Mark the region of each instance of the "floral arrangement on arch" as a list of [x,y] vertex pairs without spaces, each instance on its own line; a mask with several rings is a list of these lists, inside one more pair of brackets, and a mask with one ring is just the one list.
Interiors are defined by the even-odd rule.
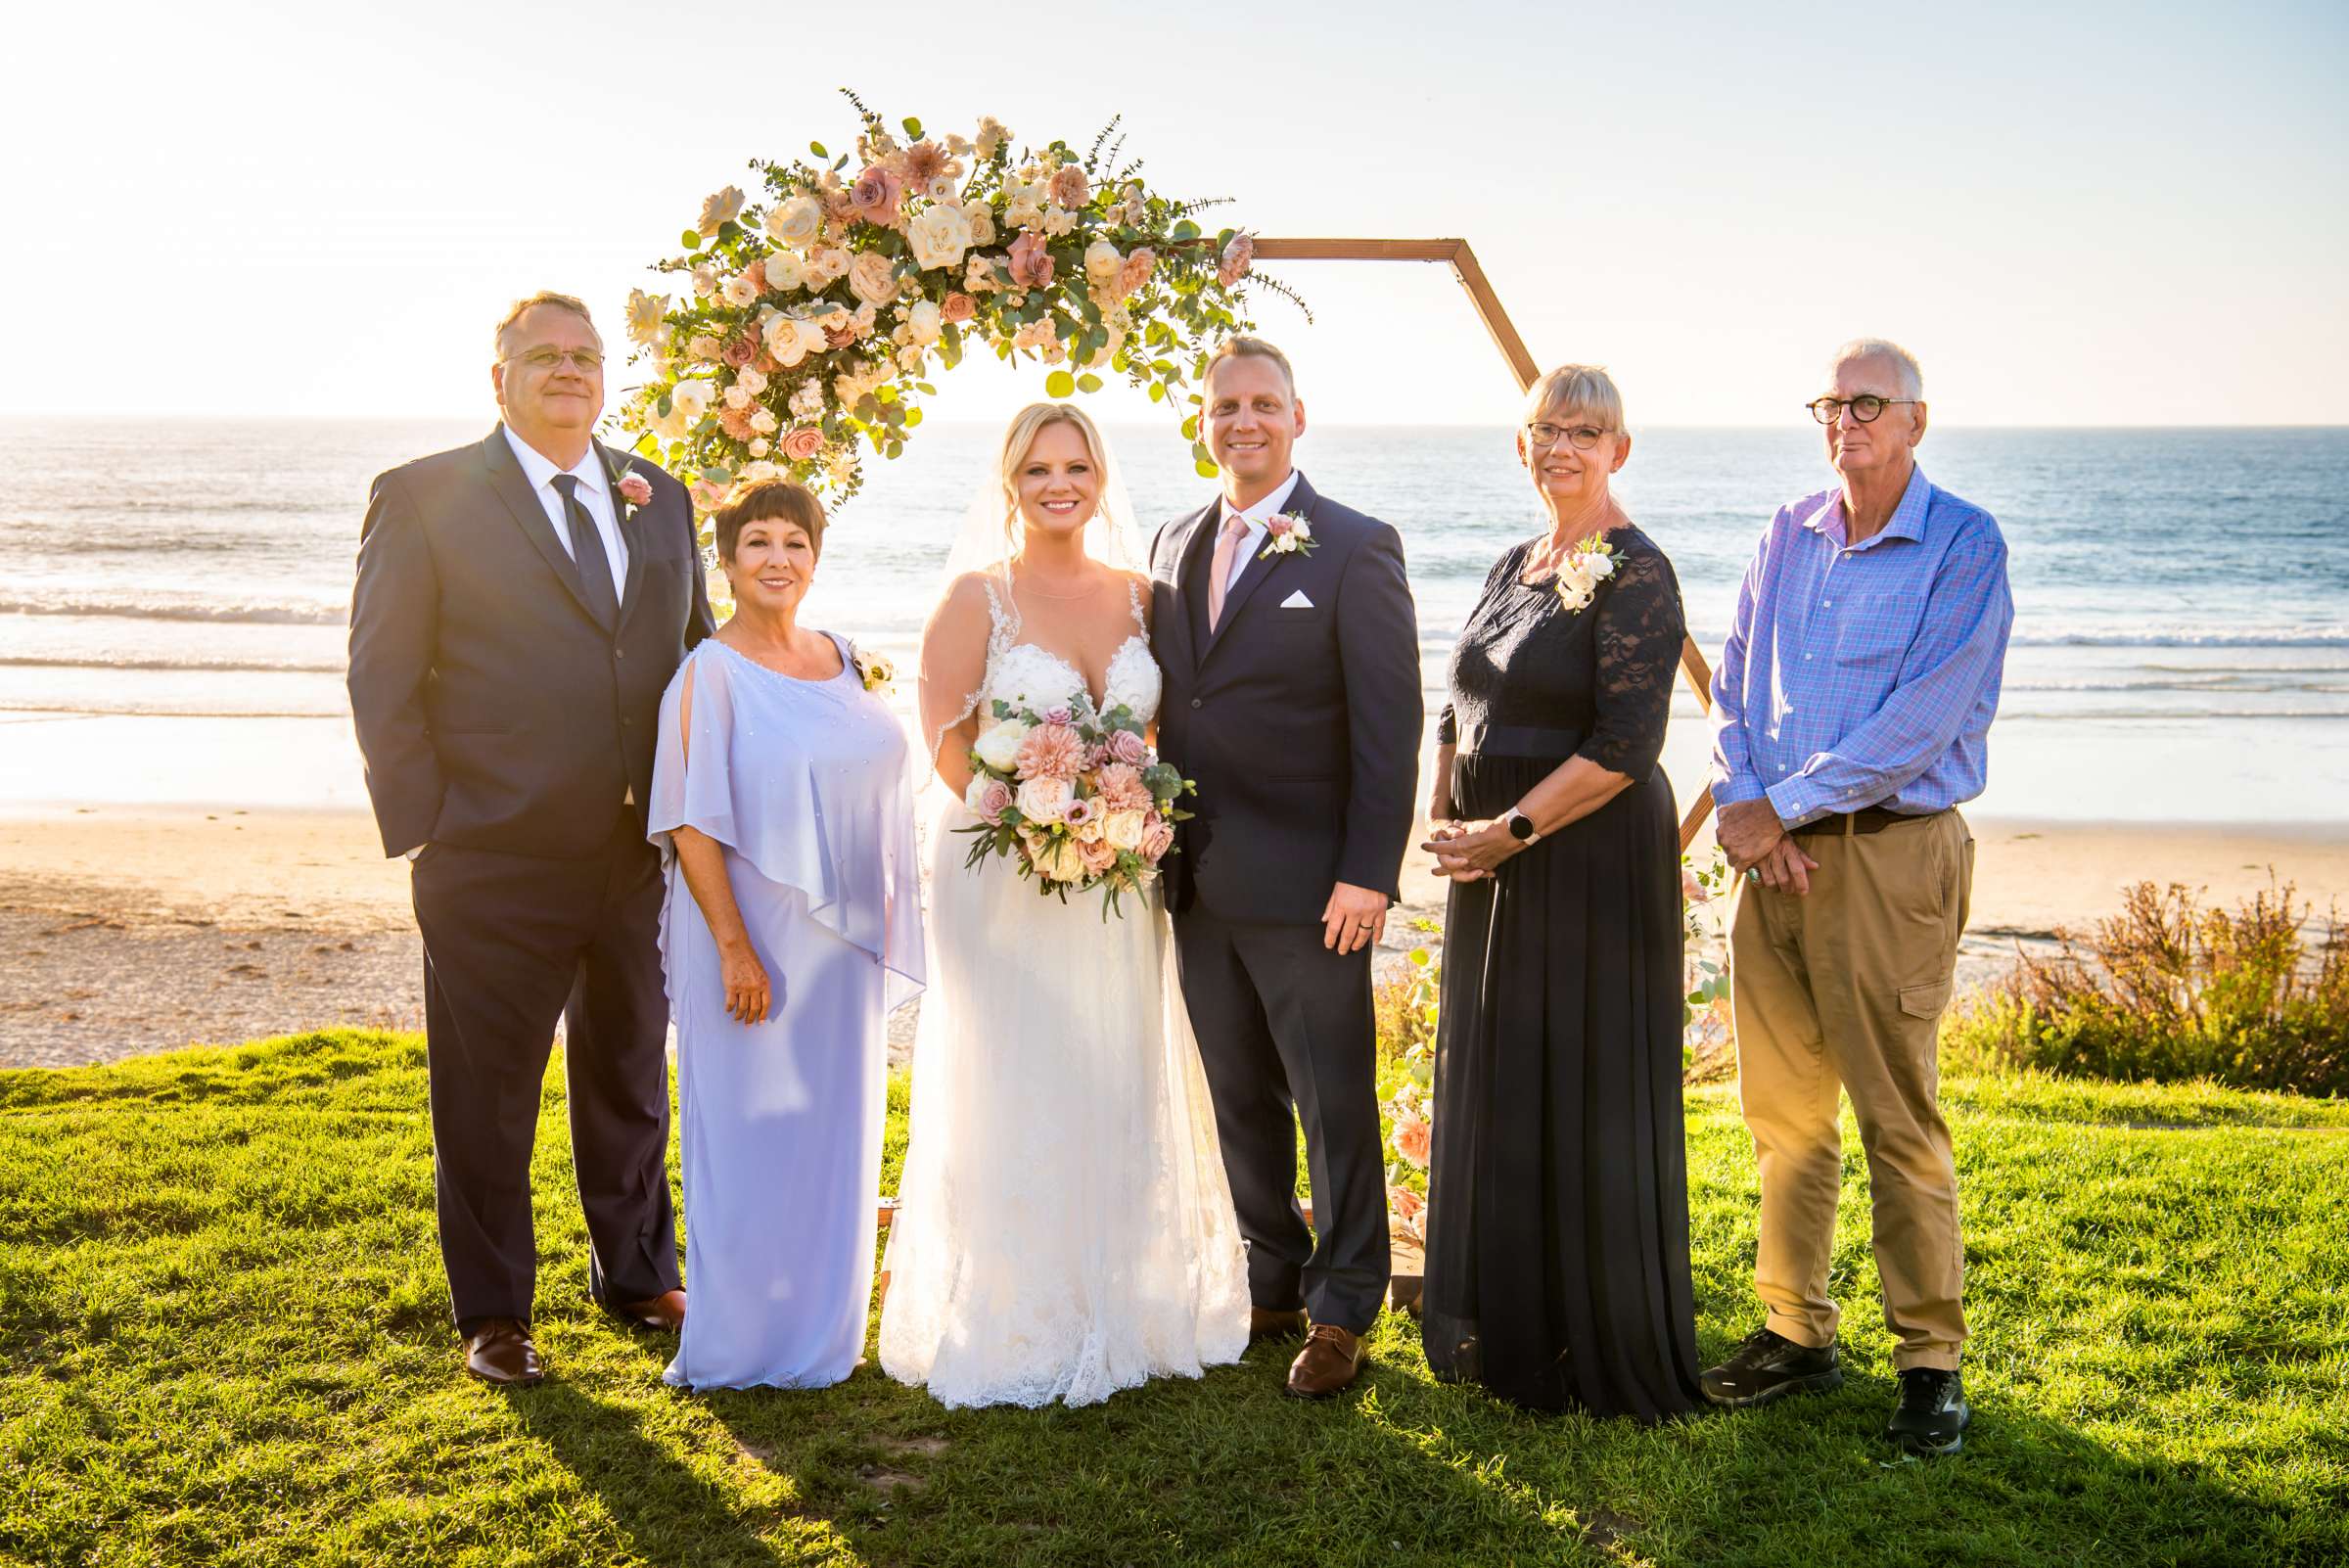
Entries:
[[[683,479],[705,514],[738,482],[788,477],[842,501],[856,491],[867,453],[898,457],[920,419],[935,368],[951,369],[976,347],[1045,366],[1048,396],[1100,390],[1104,373],[1122,376],[1157,402],[1198,403],[1185,392],[1218,339],[1248,327],[1242,282],[1251,276],[1252,237],[1228,229],[1209,239],[1193,217],[1212,203],[1175,201],[1150,192],[1122,158],[1114,120],[1082,156],[1060,141],[1014,155],[1012,133],[990,115],[969,135],[927,136],[918,118],[901,120],[902,139],[845,88],[862,122],[852,155],[809,144],[814,161],[761,162],[762,204],[732,185],[707,198],[679,254],[655,264],[681,279],[676,295],[630,292],[627,330],[652,374],[619,408],[635,449]],[[1190,413],[1182,427],[1204,475],[1216,473]]]

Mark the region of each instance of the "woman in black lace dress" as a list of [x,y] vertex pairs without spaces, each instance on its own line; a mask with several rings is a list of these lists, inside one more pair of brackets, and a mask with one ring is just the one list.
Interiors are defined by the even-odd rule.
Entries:
[[1660,1419],[1698,1408],[1681,1101],[1682,935],[1676,804],[1658,762],[1684,625],[1672,565],[1610,498],[1608,481],[1630,452],[1619,392],[1601,369],[1567,365],[1535,384],[1517,445],[1553,526],[1500,557],[1455,648],[1431,811],[1439,869],[1451,875],[1437,1047],[1424,1326],[1425,1353],[1440,1378],[1476,1382],[1525,1407]]

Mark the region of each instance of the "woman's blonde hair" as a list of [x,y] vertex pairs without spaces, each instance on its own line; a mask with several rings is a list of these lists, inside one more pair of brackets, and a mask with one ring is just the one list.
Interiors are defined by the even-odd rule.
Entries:
[[1570,364],[1555,367],[1538,379],[1528,391],[1522,416],[1527,423],[1553,412],[1561,420],[1583,420],[1604,431],[1619,433],[1626,431],[1623,401],[1619,389],[1602,366]]
[[1066,402],[1041,402],[1025,406],[1013,419],[1005,433],[999,455],[999,475],[1004,500],[1004,527],[1009,555],[1017,555],[1023,543],[1024,527],[1019,504],[1018,473],[1039,436],[1048,426],[1066,423],[1076,428],[1084,443],[1098,482],[1106,483],[1106,445],[1096,426],[1082,410]]

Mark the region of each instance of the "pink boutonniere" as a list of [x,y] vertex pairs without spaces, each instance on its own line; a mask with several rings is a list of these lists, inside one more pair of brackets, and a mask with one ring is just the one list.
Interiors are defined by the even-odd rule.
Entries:
[[1277,514],[1267,521],[1267,539],[1258,559],[1288,554],[1309,554],[1318,546],[1313,536],[1310,522],[1300,510]]
[[649,505],[654,495],[649,480],[632,468],[624,458],[613,458],[609,471],[621,505],[621,521],[624,523],[630,520],[635,509]]

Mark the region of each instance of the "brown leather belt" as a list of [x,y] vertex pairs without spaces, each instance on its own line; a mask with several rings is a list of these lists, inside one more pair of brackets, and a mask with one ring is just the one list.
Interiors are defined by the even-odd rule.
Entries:
[[1833,814],[1788,829],[1790,836],[1801,837],[1824,834],[1847,836],[1873,834],[1895,825],[1926,820],[1943,812],[1902,813],[1877,805],[1855,812]]

